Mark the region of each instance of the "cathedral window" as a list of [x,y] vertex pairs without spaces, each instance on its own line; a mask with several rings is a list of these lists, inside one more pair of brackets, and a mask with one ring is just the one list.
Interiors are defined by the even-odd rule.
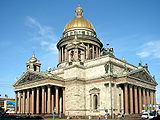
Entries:
[[90,48],[89,53],[89,59],[92,59],[93,58],[92,49],[93,48]]
[[100,106],[100,89],[98,88],[94,88],[89,91],[90,95],[90,109],[94,110],[98,110]]
[[36,71],[36,65],[34,65],[34,71]]
[[89,32],[87,32],[87,35],[89,35]]
[[82,35],[85,35],[85,31],[82,31]]
[[28,66],[27,64],[27,71],[30,67],[29,64]]
[[71,35],[74,35],[74,32],[71,32]]
[[98,97],[99,96],[95,95],[93,97],[93,108],[95,111],[98,107]]
[[81,52],[82,51],[78,50],[78,60],[81,61]]
[[71,61],[74,61],[74,51],[72,50],[70,54]]

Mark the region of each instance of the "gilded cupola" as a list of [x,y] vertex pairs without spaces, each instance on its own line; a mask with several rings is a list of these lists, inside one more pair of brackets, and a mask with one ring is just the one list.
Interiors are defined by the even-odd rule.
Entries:
[[28,70],[40,72],[40,68],[41,64],[37,58],[36,59],[34,52],[32,56],[26,63],[26,69]]
[[64,31],[66,31],[70,29],[77,28],[87,28],[91,30],[95,31],[95,29],[91,22],[87,20],[87,19],[83,17],[83,11],[81,7],[80,6],[79,4],[78,7],[77,6],[75,13],[76,11],[76,16],[70,21],[67,23],[64,29]]
[[86,60],[92,59],[96,58],[100,56],[101,49],[103,45],[96,35],[96,32],[94,27],[90,21],[83,17],[83,9],[78,5],[75,11],[76,14],[74,18],[67,23],[64,28],[64,30],[62,36],[57,44],[57,47],[59,51],[59,65],[60,67],[63,62],[64,64],[67,62],[71,63],[72,62],[76,62],[78,61],[83,62]]

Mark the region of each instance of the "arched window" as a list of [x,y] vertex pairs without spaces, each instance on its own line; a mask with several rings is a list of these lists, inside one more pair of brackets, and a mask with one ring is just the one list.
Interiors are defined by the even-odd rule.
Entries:
[[72,62],[74,59],[74,51],[72,50],[70,54],[70,58]]
[[98,107],[98,97],[99,96],[95,95],[93,97],[93,109],[97,109]]
[[85,35],[85,31],[82,31],[82,35]]
[[82,51],[78,50],[78,60],[81,61],[81,52]]
[[89,35],[89,32],[87,32],[87,35]]
[[90,109],[94,110],[92,111],[96,110],[97,111],[99,109],[100,105],[100,89],[98,88],[94,88],[89,91],[90,95]]
[[34,65],[34,71],[36,71],[36,65]]
[[74,32],[72,30],[71,35],[74,35]]

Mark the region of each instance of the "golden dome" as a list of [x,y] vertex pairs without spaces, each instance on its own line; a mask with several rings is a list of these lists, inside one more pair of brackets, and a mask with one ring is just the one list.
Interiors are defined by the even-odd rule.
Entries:
[[78,7],[76,9],[76,17],[72,19],[72,20],[67,23],[64,29],[64,31],[65,31],[72,28],[87,28],[95,31],[94,27],[91,22],[86,19],[82,16],[83,11],[81,7],[78,5]]
[[35,56],[35,54],[33,54],[31,58],[26,62],[26,64],[33,63],[37,62],[38,60]]

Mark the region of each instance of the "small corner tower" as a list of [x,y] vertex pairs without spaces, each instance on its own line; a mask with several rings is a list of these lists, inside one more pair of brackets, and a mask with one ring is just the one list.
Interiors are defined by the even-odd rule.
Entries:
[[40,72],[41,63],[39,61],[35,56],[35,54],[33,54],[31,58],[26,62],[26,69],[28,70]]

